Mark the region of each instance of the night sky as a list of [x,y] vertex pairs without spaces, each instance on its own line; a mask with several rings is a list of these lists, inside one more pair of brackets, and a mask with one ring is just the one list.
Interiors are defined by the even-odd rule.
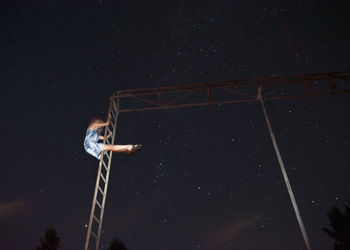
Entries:
[[[89,119],[96,116],[106,117],[110,95],[116,90],[201,82],[245,79],[257,77],[350,70],[350,1],[174,1],[59,1],[0,1],[0,128],[2,132],[0,167],[0,250],[35,249],[48,226],[56,227],[64,250],[83,249],[97,172],[98,161],[84,151],[83,142]],[[273,148],[259,103],[244,103],[230,105],[136,112],[120,114],[116,138],[117,144],[142,143],[144,148],[133,155],[114,154],[106,204],[101,247],[105,250],[114,236],[124,241],[129,250],[215,250],[306,249],[304,244]],[[342,207],[350,197],[350,141],[349,95],[265,102],[313,250],[330,250],[334,247],[332,241],[321,228],[330,226],[326,212],[333,206]]]

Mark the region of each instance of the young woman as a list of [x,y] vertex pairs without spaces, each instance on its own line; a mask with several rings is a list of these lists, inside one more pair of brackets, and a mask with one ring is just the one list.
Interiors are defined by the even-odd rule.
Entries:
[[[132,153],[142,148],[141,144],[116,145],[105,144],[103,143],[98,143],[98,140],[102,140],[105,138],[99,134],[102,128],[108,126],[112,117],[108,116],[108,121],[104,122],[99,118],[94,118],[91,120],[87,130],[84,142],[84,147],[87,153],[99,159],[100,159],[102,151],[109,151],[125,153]],[[111,133],[106,137],[108,138],[112,135]]]

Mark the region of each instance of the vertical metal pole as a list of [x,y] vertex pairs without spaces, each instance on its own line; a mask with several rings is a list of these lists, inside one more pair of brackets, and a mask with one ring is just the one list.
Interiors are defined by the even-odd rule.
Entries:
[[261,102],[262,108],[272,141],[275,151],[284,179],[290,198],[293,205],[294,211],[296,215],[299,226],[305,242],[306,246],[308,250],[312,250],[311,249],[307,233],[306,232],[302,218],[300,214],[298,206],[295,198],[292,189],[283,161],[279,150],[275,136],[273,132],[271,124],[269,119],[267,113],[262,96],[261,91],[262,93],[262,86],[259,86],[258,92],[257,99]]

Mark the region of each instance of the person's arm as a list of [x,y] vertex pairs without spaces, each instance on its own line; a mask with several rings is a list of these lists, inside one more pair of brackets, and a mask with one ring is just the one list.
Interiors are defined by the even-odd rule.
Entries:
[[111,122],[107,120],[106,122],[102,123],[97,122],[95,123],[90,124],[90,126],[88,127],[92,128],[97,129],[95,128],[100,128],[108,126],[110,123]]
[[111,132],[107,135],[107,139],[111,137],[113,133],[110,131]]
[[[112,136],[112,132],[111,132],[107,135],[107,139],[111,137]],[[104,136],[99,135],[99,139],[102,140],[104,139]]]

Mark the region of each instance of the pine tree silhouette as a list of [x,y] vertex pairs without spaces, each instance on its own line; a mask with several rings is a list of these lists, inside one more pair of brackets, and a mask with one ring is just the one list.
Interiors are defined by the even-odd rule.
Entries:
[[40,239],[40,243],[41,243],[40,247],[37,247],[37,250],[56,250],[62,246],[58,243],[60,243],[60,239],[57,235],[57,233],[56,229],[50,227],[47,230],[44,237]]
[[327,233],[328,235],[334,239],[334,250],[350,250],[350,207],[346,203],[344,213],[337,208],[336,207],[332,207],[330,211],[327,214],[330,220],[330,225],[332,229],[332,230],[326,229],[328,228],[323,228],[323,231]]
[[114,238],[111,243],[110,248],[109,246],[108,250],[127,250],[126,246],[125,246],[124,242],[121,241],[115,238]]

